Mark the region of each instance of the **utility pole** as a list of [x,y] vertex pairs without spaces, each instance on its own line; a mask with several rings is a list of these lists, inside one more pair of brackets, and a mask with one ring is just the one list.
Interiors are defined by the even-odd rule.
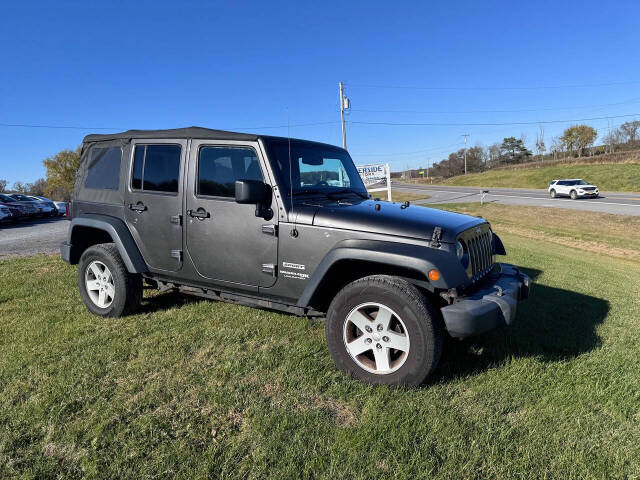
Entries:
[[343,82],[339,82],[340,109],[341,115],[342,137],[343,148],[345,149],[347,148],[346,139],[345,116],[345,110],[348,110],[350,107],[350,102],[348,98],[344,94]]
[[464,174],[467,175],[467,139],[469,136],[469,134],[462,134],[461,136],[465,137],[464,138]]

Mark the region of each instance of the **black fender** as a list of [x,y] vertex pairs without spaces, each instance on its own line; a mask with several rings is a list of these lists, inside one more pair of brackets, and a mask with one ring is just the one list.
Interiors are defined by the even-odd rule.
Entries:
[[73,218],[69,227],[67,241],[61,245],[62,259],[71,264],[77,264],[84,248],[83,245],[74,244],[74,230],[78,227],[88,227],[106,232],[117,247],[120,255],[127,269],[131,273],[144,273],[148,271],[147,266],[126,224],[120,219],[106,215],[94,214],[87,214],[82,216]]
[[493,253],[497,255],[506,255],[506,250],[499,236],[494,233],[493,232],[492,239],[493,249]]
[[[414,271],[420,280],[428,282],[435,289],[448,289],[468,282],[468,278],[464,269],[454,253],[446,250],[420,245],[373,240],[343,240],[327,253],[314,272],[308,282],[297,303],[298,307],[308,307],[310,302],[325,276],[336,263],[345,260],[359,260],[373,264],[400,267]],[[426,274],[432,269],[436,269],[442,274],[438,281],[429,281]]]

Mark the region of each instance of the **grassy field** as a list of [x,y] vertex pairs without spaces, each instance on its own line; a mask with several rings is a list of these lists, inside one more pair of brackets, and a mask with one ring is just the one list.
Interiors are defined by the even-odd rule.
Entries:
[[526,188],[546,188],[551,180],[562,178],[582,178],[598,186],[601,191],[615,191],[640,192],[640,163],[623,163],[609,164],[568,164],[522,169],[497,169],[484,172],[453,177],[444,181],[443,184],[462,186],[497,187]]
[[[86,313],[75,284],[75,270],[52,256],[0,261],[0,478],[353,478],[357,479],[384,478],[640,478],[640,261],[607,254],[602,248],[638,250],[637,231],[601,216],[590,223],[598,244],[581,243],[576,249],[569,224],[556,228],[553,221],[515,213],[507,218],[501,206],[465,205],[469,212],[487,216],[502,235],[511,262],[521,266],[537,280],[530,299],[519,308],[517,325],[467,341],[450,343],[434,380],[420,389],[407,390],[368,386],[345,378],[334,369],[323,338],[323,323],[282,314],[146,291],[142,313],[123,319],[101,319]],[[633,239],[625,248],[610,230],[626,231]],[[565,212],[564,222],[572,221],[577,212]],[[544,222],[535,236],[536,218]]]

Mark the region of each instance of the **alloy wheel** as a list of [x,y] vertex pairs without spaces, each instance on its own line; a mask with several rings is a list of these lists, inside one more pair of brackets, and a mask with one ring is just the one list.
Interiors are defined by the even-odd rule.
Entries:
[[403,321],[393,310],[386,306],[378,303],[364,303],[354,308],[346,317],[343,328],[343,339],[347,351],[356,364],[365,370],[377,374],[389,374],[398,370],[406,361],[410,346],[408,331]]
[[113,277],[110,271],[106,265],[98,260],[94,260],[87,266],[85,274],[85,283],[87,294],[93,303],[100,308],[108,308],[112,303],[115,297],[115,287]]

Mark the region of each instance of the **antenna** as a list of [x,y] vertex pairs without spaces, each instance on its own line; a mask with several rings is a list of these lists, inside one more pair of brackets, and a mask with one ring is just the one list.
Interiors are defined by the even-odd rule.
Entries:
[[298,232],[296,226],[297,219],[294,212],[294,197],[293,193],[292,170],[291,148],[290,125],[289,112],[287,108],[287,129],[288,151],[289,168],[290,184],[290,193],[291,211],[291,215],[293,218],[293,228],[290,232],[290,236],[293,238],[298,238]]

